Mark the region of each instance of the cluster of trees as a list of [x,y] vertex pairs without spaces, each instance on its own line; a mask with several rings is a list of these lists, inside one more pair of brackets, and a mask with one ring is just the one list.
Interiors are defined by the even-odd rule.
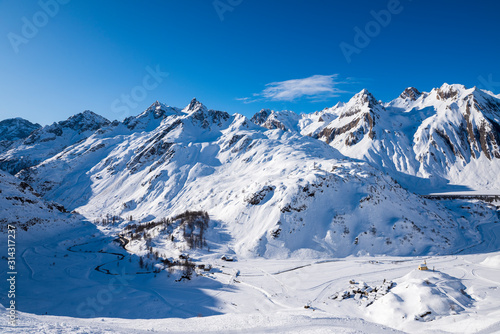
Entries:
[[180,281],[184,279],[190,280],[194,272],[195,267],[196,269],[196,264],[193,262],[187,257],[182,260],[178,260],[171,262],[169,261],[167,265],[169,272],[173,272],[175,266],[176,267],[180,267],[182,270],[181,277],[177,280],[175,281]]
[[[153,249],[152,237],[156,234],[151,232],[154,228],[156,232],[166,231],[166,238],[175,241],[174,232],[182,233],[183,237],[189,248],[201,248],[206,245],[205,233],[208,227],[210,218],[206,211],[189,211],[189,210],[171,218],[162,218],[158,220],[145,223],[133,223],[125,227],[124,232],[129,235],[130,240],[137,240],[141,239],[146,242],[147,254],[139,258],[139,265],[141,269],[150,270],[156,273],[160,271],[159,267],[155,267],[155,263],[162,263],[167,270],[171,273],[180,268],[182,272],[180,280],[185,279],[191,279],[196,264],[190,260],[188,255],[181,255],[178,260],[169,259],[163,254],[159,254],[158,250]],[[204,269],[203,265],[199,268]],[[112,217],[108,219],[112,221]]]
[[190,280],[194,271],[195,266],[197,266],[193,262],[186,258],[182,263],[181,265],[183,269],[183,272],[181,278],[178,280],[186,279]]
[[[145,223],[133,223],[125,227],[124,232],[132,240],[144,240],[147,248],[147,255],[139,257],[139,268],[157,273],[166,268],[169,273],[173,273],[177,270],[182,270],[181,276],[178,281],[185,279],[191,280],[196,264],[190,260],[188,255],[182,255],[176,260],[168,259],[165,254],[161,254],[153,248],[153,237],[158,232],[166,231],[166,238],[174,242],[174,233],[182,234],[188,248],[201,248],[206,245],[205,234],[209,224],[210,219],[207,211],[186,211],[171,218],[162,218],[158,220]],[[113,221],[112,217],[106,217],[106,221]],[[163,264],[163,269],[157,266],[158,262]],[[199,269],[205,269],[205,265],[200,265]]]
[[139,266],[141,269],[145,269],[149,271],[151,268],[154,273],[158,273],[162,270],[159,268],[154,266],[154,263],[157,262],[159,257],[157,252],[153,253],[151,252],[147,252],[149,253],[145,256],[140,256],[139,261]]
[[183,235],[187,243],[189,248],[201,248],[206,245],[205,235],[205,231],[208,227],[209,221],[209,214],[205,211],[185,211],[185,212],[173,218],[174,221],[180,220],[180,225],[183,230]]
[[172,220],[169,218],[162,218],[159,220],[145,223],[133,224],[127,225],[124,230],[129,233],[132,240],[136,240],[140,239],[151,240],[151,236],[147,233],[152,229],[158,226],[161,226],[161,230],[165,230],[169,226],[172,224]]
[[130,234],[130,239],[135,240],[144,239],[147,243],[151,241],[152,236],[149,233],[153,228],[160,227],[160,232],[168,229],[171,230],[167,234],[167,238],[174,242],[174,235],[173,237],[174,228],[177,227],[181,229],[185,240],[189,248],[201,248],[206,245],[205,233],[209,223],[209,214],[205,211],[186,211],[172,218],[161,218],[160,220],[139,224],[129,224],[124,231]]
[[[164,269],[166,268],[170,274],[174,272],[176,267],[182,270],[181,276],[178,281],[185,279],[190,280],[196,267],[196,264],[190,260],[188,256],[181,256],[181,258],[177,260],[170,260],[166,257],[158,261],[164,265]],[[152,252],[150,249],[148,253],[146,256],[140,256],[139,261],[139,268],[147,270],[152,270],[155,274],[160,272],[162,269],[153,265],[159,260],[158,252]]]
[[111,224],[114,225],[123,221],[123,220],[120,216],[112,215],[108,213],[104,217],[95,219],[94,222],[94,224],[99,225],[106,226]]

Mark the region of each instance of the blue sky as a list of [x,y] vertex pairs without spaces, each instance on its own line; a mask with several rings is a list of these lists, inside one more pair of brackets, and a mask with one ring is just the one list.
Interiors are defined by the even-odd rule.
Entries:
[[61,120],[86,109],[92,110],[110,119],[119,119],[140,113],[156,100],[182,108],[195,96],[210,108],[251,116],[262,108],[287,109],[299,112],[313,112],[349,99],[355,93],[366,87],[376,98],[386,101],[396,98],[408,85],[426,91],[445,83],[461,83],[469,87],[476,85],[500,93],[500,21],[498,17],[500,5],[497,1],[444,1],[404,0],[376,1],[220,0],[146,1],[46,0],[36,1],[0,0],[0,118],[21,117],[43,124]]

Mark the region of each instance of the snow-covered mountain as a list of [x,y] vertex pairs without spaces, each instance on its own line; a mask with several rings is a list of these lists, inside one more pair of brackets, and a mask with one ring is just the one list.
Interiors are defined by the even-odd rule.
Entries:
[[19,118],[15,118],[11,119],[7,119],[0,122],[0,141],[13,141],[26,138],[35,130],[41,127],[39,124],[34,124],[25,119]]
[[171,115],[180,115],[180,109],[171,107],[161,103],[159,101],[155,101],[151,106],[147,108],[144,112],[137,116],[133,116],[126,118],[123,122],[129,130],[138,131],[150,131],[158,127],[163,119]]
[[105,118],[88,110],[70,117],[64,121],[59,122],[39,128],[29,134],[29,136],[14,143],[6,150],[0,153],[0,169],[7,171],[13,175],[22,169],[33,166],[46,159],[53,156],[69,146],[86,138],[100,128],[111,123]]
[[[409,132],[406,137],[413,138],[411,154],[406,155],[408,160],[412,159],[417,162],[418,169],[414,175],[426,177],[434,176],[441,177],[453,183],[467,185],[473,188],[491,189],[498,188],[500,180],[496,176],[500,171],[500,99],[476,88],[468,89],[461,85],[444,85],[438,89],[434,89],[429,93],[424,93],[415,100],[399,98],[387,105],[390,110],[397,112],[401,105],[409,104],[406,111],[409,116],[418,113],[423,120],[414,133]],[[396,133],[404,133],[403,127],[394,124]]]
[[348,147],[354,146],[367,137],[371,139],[375,138],[375,126],[383,115],[383,108],[367,90],[363,90],[357,94],[346,104],[336,110],[338,115],[330,124],[322,129],[322,130],[314,136],[321,139],[335,147],[345,146]]
[[[500,188],[500,180],[497,176],[500,171],[500,99],[491,93],[474,88],[468,89],[461,85],[444,85],[428,93],[409,87],[396,99],[388,103],[378,102],[368,90],[363,90],[344,104],[340,103],[333,107],[310,115],[301,115],[300,121],[296,122],[297,115],[279,121],[283,124],[287,122],[295,124],[286,129],[298,128],[301,134],[320,139],[338,150],[344,155],[370,163],[389,172],[400,181],[409,184],[415,181],[415,178],[405,179],[404,175],[414,176],[430,180],[435,185],[450,183],[480,190]],[[264,117],[260,117],[258,123],[264,125],[268,120]],[[268,112],[270,120],[273,112]]]
[[34,124],[25,119],[19,118],[13,118],[0,121],[0,152],[5,150],[12,145],[14,141],[23,139],[27,137],[34,131],[42,127],[38,124]]
[[[369,253],[384,254],[422,254],[452,252],[480,236],[469,227],[476,223],[474,219],[466,220],[459,218],[472,216],[466,208],[450,210],[438,203],[424,199],[405,190],[389,176],[364,162],[356,162],[346,158],[335,149],[319,140],[291,131],[283,131],[280,126],[272,130],[256,125],[244,116],[209,109],[194,98],[187,107],[181,110],[158,104],[135,118],[101,127],[98,131],[35,166],[22,170],[17,176],[31,185],[47,199],[57,201],[91,219],[107,214],[128,217],[145,222],[175,215],[188,210],[205,210],[225,234],[230,234],[230,249],[240,256],[288,257],[303,254],[314,257],[328,254],[338,256]],[[363,91],[341,109],[336,119],[356,127],[359,139],[346,134],[353,146],[363,138],[363,132],[369,137],[385,108]],[[362,122],[352,121],[361,114]],[[479,208],[487,213],[489,208]]]

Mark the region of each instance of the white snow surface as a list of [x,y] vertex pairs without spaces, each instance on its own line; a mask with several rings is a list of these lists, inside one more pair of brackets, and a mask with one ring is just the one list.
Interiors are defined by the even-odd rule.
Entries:
[[49,223],[64,222],[70,224],[81,218],[67,212],[64,207],[56,203],[46,201],[33,191],[32,187],[24,182],[22,182],[13,176],[5,172],[0,170],[0,231],[6,232],[8,223],[14,225],[19,229],[26,229],[34,225],[38,225],[46,227]]
[[[219,259],[219,254],[208,254],[199,261],[212,266],[210,273],[201,271],[189,281],[175,282],[167,271],[141,274],[136,255],[125,252],[113,239],[113,227],[97,229],[93,224],[83,221],[77,226],[53,224],[49,230],[36,224],[27,232],[19,231],[17,291],[18,317],[16,325],[8,324],[7,311],[1,308],[0,327],[3,333],[142,333],[148,332],[171,333],[268,333],[396,333],[400,331],[411,333],[497,333],[500,329],[500,269],[483,265],[487,259],[500,257],[500,252],[483,253],[492,247],[482,243],[474,245],[461,255],[415,257],[365,256],[317,260],[309,259],[240,259],[234,262],[225,262]],[[338,300],[331,297],[346,287],[352,280],[364,282],[370,286],[380,285],[384,280],[397,282],[395,286],[369,306],[357,298]],[[494,245],[498,246],[499,224],[482,224],[481,233],[491,233]],[[426,260],[430,271],[416,271],[417,266]],[[112,275],[94,270],[96,266],[109,270]],[[7,305],[7,298],[4,293],[0,298],[0,304]],[[2,281],[0,287],[6,292],[6,282]]]

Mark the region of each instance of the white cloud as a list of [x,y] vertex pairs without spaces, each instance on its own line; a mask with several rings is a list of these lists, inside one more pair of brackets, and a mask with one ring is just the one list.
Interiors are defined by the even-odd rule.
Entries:
[[236,100],[241,101],[245,103],[249,103],[253,102],[251,98],[249,97],[244,97],[242,98],[236,98]]
[[274,82],[266,84],[266,88],[259,94],[255,94],[253,99],[248,97],[236,99],[247,103],[254,102],[262,99],[274,101],[293,101],[303,97],[314,100],[319,100],[339,96],[339,94],[344,92],[335,87],[335,86],[342,82],[336,82],[338,74],[331,75],[314,75],[310,77],[301,79],[295,79],[278,82]]

